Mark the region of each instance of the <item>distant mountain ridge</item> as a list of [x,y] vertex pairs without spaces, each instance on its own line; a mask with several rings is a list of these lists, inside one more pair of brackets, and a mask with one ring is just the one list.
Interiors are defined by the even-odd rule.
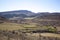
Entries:
[[0,12],[0,16],[3,16],[9,18],[16,16],[18,16],[22,17],[20,16],[24,17],[34,15],[34,13],[30,11],[24,10],[20,10],[16,11],[12,11],[4,12]]
[[41,18],[45,18],[50,19],[48,18],[53,19],[55,18],[56,19],[60,19],[60,13],[58,12],[52,13],[46,12],[42,12],[36,13],[26,10],[18,10],[16,11],[12,11],[4,12],[0,12],[0,16],[6,17],[6,18],[19,17],[25,18],[26,17],[32,17]]

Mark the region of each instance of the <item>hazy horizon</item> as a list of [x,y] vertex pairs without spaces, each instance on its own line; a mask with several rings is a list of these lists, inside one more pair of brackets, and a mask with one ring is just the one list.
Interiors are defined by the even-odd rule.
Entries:
[[60,12],[60,8],[58,7],[60,7],[59,3],[60,5],[60,0],[0,0],[0,12],[10,11],[19,10],[26,10],[34,12]]

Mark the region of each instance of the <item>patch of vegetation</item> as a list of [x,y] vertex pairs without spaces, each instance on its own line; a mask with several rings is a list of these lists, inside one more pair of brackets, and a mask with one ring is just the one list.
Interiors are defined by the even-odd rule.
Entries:
[[0,30],[11,30],[9,31],[16,30],[21,30],[23,32],[30,32],[39,30],[43,31],[41,30],[47,30],[47,32],[53,32],[53,33],[57,32],[57,29],[55,27],[49,26],[42,26],[42,27],[34,23],[32,24],[23,24],[11,23],[2,23],[4,24],[0,24]]
[[49,27],[51,28],[48,28],[48,31],[56,33],[57,31],[57,29],[53,27]]

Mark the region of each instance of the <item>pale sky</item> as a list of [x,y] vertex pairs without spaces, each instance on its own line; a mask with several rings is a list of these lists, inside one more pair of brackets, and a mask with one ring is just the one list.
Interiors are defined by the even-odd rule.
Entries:
[[34,12],[60,12],[60,0],[0,0],[0,12],[6,11],[19,10],[28,10]]

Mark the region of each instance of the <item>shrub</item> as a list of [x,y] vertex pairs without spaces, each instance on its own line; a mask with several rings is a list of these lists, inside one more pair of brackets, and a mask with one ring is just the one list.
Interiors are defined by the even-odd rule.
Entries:
[[50,32],[56,33],[57,31],[56,27],[49,27],[48,30]]

